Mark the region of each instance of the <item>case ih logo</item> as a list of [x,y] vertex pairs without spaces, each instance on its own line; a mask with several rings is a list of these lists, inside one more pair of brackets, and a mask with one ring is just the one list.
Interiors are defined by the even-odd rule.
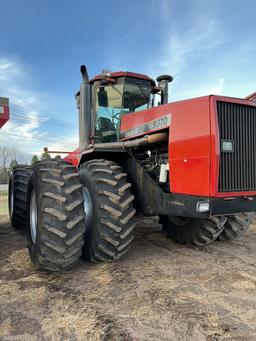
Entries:
[[133,136],[138,135],[151,131],[158,130],[162,128],[168,127],[171,123],[171,114],[168,114],[159,118],[146,123],[142,125],[135,127],[137,128],[130,129],[121,133],[121,137],[123,138],[127,138]]

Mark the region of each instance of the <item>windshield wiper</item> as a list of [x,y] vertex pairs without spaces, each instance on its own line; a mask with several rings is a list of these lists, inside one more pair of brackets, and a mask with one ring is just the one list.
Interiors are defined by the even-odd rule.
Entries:
[[135,83],[140,90],[142,94],[144,97],[144,99],[146,99],[148,103],[149,98],[148,97],[144,92],[142,88],[138,82]]

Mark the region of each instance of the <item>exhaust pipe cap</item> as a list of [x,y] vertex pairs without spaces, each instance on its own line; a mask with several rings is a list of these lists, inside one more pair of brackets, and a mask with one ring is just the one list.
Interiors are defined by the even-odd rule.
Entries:
[[158,81],[156,82],[165,81],[171,82],[173,81],[173,77],[170,75],[162,75],[158,76],[156,80]]

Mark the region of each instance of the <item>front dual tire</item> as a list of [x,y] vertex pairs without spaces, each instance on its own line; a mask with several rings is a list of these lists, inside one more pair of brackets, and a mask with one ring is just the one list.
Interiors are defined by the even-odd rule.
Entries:
[[45,160],[34,164],[28,185],[27,216],[27,229],[28,247],[32,262],[36,269],[55,271],[63,271],[75,265],[80,259],[84,242],[85,227],[82,188],[76,168],[62,160]]
[[81,183],[83,186],[84,204],[86,219],[86,227],[84,254],[87,259],[93,262],[107,262],[119,259],[125,256],[129,250],[134,237],[135,219],[135,210],[133,206],[134,197],[131,193],[131,184],[127,182],[127,174],[123,172],[122,168],[113,162],[102,159],[97,159],[86,162],[80,166],[79,173]]
[[27,223],[28,249],[35,269],[54,271],[62,271],[71,267],[78,262],[82,254],[89,260],[93,262],[99,262],[116,260],[121,258],[127,254],[134,236],[135,221],[133,203],[134,196],[130,192],[131,185],[127,182],[127,175],[123,173],[122,168],[113,162],[104,160],[93,160],[82,164],[78,174],[76,168],[61,160],[45,160],[35,164],[28,184]]

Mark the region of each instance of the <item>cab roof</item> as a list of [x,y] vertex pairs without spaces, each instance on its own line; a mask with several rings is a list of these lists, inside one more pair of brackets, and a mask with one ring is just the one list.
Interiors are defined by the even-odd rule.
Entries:
[[[155,85],[155,81],[151,78],[146,75],[132,72],[124,71],[119,71],[115,72],[110,72],[107,78],[111,78],[113,79],[123,77],[128,77],[135,78],[139,79],[146,80],[150,81],[152,85]],[[101,80],[105,78],[106,77],[103,74],[97,75],[89,81],[92,83],[98,80]]]

